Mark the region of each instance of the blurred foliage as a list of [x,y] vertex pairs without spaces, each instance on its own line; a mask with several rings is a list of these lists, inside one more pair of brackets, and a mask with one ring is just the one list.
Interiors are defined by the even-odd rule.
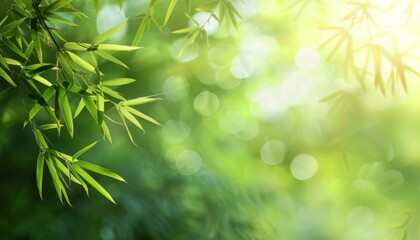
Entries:
[[[158,127],[146,121],[142,126],[148,132],[143,135],[133,131],[132,137],[137,146],[131,144],[124,127],[117,124],[110,124],[109,129],[113,136],[112,143],[99,142],[82,157],[118,173],[128,182],[124,184],[96,176],[119,205],[113,205],[93,191],[87,199],[83,189],[70,184],[68,192],[72,199],[72,207],[60,204],[54,196],[55,189],[52,182],[44,182],[44,200],[38,198],[35,173],[37,150],[31,130],[20,125],[26,114],[18,98],[4,98],[1,105],[0,154],[1,195],[4,203],[0,208],[0,228],[4,239],[302,239],[419,239],[420,219],[416,197],[420,192],[419,179],[420,164],[418,110],[420,106],[416,92],[420,90],[416,75],[411,69],[417,69],[417,45],[420,34],[416,27],[418,6],[415,1],[408,0],[331,2],[322,0],[278,1],[211,1],[203,7],[203,1],[127,1],[73,1],[74,7],[82,10],[90,18],[82,20],[73,19],[83,31],[73,32],[73,27],[61,25],[62,31],[75,42],[85,42],[129,17],[129,22],[109,39],[110,44],[130,45],[138,42],[142,49],[128,53],[113,53],[115,57],[123,60],[128,69],[107,61],[98,64],[110,79],[120,78],[137,79],[133,83],[114,88],[128,99],[159,94],[163,100],[142,106],[140,110],[163,125]],[[74,143],[69,135],[49,136],[60,151],[74,153],[102,137],[100,129],[90,127],[95,121],[87,111],[82,111],[74,123]],[[206,11],[206,6],[221,6],[228,2],[234,5],[242,18],[225,12],[224,24],[218,24],[221,12]],[[119,117],[114,110],[107,113]]]

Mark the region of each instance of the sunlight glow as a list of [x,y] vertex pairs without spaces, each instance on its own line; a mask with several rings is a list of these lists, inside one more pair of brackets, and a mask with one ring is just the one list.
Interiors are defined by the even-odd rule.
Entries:
[[218,110],[220,104],[219,99],[214,93],[208,91],[204,91],[197,95],[194,101],[194,109],[199,113],[202,115],[207,116],[212,114]]
[[300,49],[299,49],[295,56],[295,62],[298,67],[302,70],[313,70],[317,68],[320,64],[320,56],[318,52],[315,49],[311,48],[302,48]]
[[285,143],[279,140],[268,140],[263,146],[260,151],[261,157],[264,162],[265,163],[269,165],[275,165],[280,163],[283,162],[286,154],[286,147]]

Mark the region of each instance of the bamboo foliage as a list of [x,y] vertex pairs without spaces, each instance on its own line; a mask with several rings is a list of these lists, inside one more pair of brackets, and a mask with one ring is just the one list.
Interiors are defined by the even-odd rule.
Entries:
[[[136,51],[142,48],[138,46],[147,28],[152,23],[160,28],[170,23],[171,16],[179,4],[176,0],[169,1],[163,21],[156,18],[158,0],[150,0],[146,13],[126,19],[112,28],[88,41],[80,42],[69,40],[62,36],[58,26],[66,25],[77,30],[77,23],[64,17],[61,13],[74,15],[78,19],[86,19],[86,15],[72,5],[73,0],[38,1],[33,0],[29,3],[19,0],[13,0],[11,4],[3,0],[3,4],[9,8],[7,14],[0,22],[0,78],[8,87],[0,89],[0,100],[13,95],[20,97],[27,115],[22,125],[31,127],[34,134],[35,141],[39,148],[36,169],[37,186],[42,199],[42,188],[45,172],[49,172],[60,201],[70,204],[69,191],[71,182],[83,187],[88,195],[88,186],[93,187],[114,204],[114,199],[100,183],[92,176],[91,172],[124,181],[122,177],[102,167],[79,160],[79,156],[94,146],[96,142],[85,147],[73,155],[69,155],[58,150],[55,145],[47,136],[46,131],[55,130],[60,138],[64,127],[72,139],[76,135],[75,122],[82,111],[86,111],[101,131],[104,141],[112,142],[112,135],[107,126],[112,123],[123,124],[130,140],[135,144],[131,127],[144,131],[142,121],[147,121],[160,126],[159,122],[141,111],[137,108],[160,99],[152,96],[127,98],[116,88],[120,86],[135,83],[136,79],[123,77],[109,78],[100,63],[106,61],[128,69],[123,60],[116,57],[112,53]],[[193,20],[192,14],[198,11],[210,11],[212,18],[236,26],[239,13],[231,2],[227,0],[210,1],[193,11],[191,1],[186,0],[184,5],[187,18]],[[110,44],[106,41],[131,20],[142,19],[131,45]],[[178,32],[190,34],[180,52],[180,56],[188,47],[196,46],[199,38],[208,38],[202,25],[190,31]],[[123,123],[113,120],[107,112],[115,108]],[[55,59],[50,60],[46,58],[46,49],[55,51]],[[100,1],[93,0],[95,8],[99,11]],[[48,122],[43,122],[40,114],[47,114]],[[123,0],[118,0],[119,8],[123,6]],[[73,103],[79,103],[75,109]],[[220,10],[219,14],[215,13],[216,9]]]
[[[395,94],[398,89],[408,92],[409,87],[408,80],[410,76],[418,76],[419,74],[414,67],[410,65],[413,59],[419,60],[413,52],[418,47],[419,39],[414,40],[411,46],[407,46],[405,42],[400,40],[404,35],[412,31],[407,24],[412,16],[413,11],[416,6],[416,1],[394,1],[387,6],[375,4],[368,0],[341,1],[341,3],[348,9],[347,14],[333,25],[321,28],[322,30],[334,32],[319,46],[319,50],[329,51],[326,60],[332,62],[339,62],[342,66],[344,79],[348,81],[351,79],[357,79],[362,89],[365,90],[370,86],[366,83],[373,82],[372,86],[383,95]],[[397,30],[391,31],[387,25],[377,18],[381,19],[388,18],[398,20],[402,22]],[[404,3],[407,5],[402,12],[396,12],[401,10]]]

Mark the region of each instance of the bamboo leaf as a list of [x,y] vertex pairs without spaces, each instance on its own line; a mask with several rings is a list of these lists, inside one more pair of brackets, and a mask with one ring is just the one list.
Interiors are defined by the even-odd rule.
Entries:
[[102,167],[88,162],[82,161],[78,161],[76,164],[85,169],[102,175],[113,178],[120,181],[126,182],[122,177],[117,174],[113,172],[108,169]]
[[96,50],[98,51],[95,51],[96,54],[101,57],[112,62],[121,66],[128,69],[128,66],[126,65],[121,61],[110,54],[104,51]]
[[177,3],[177,0],[171,0],[168,8],[166,14],[164,22],[164,25],[166,25],[170,17],[171,16],[174,9]]
[[72,138],[74,133],[73,118],[71,109],[67,95],[67,93],[65,89],[61,87],[59,87],[59,104],[64,121],[67,129]]
[[108,139],[109,142],[112,143],[112,138],[109,130],[104,120],[101,126],[101,132],[102,130],[104,140],[107,139]]
[[55,12],[60,9],[71,3],[72,0],[58,0],[54,2],[47,6],[45,10],[43,11],[51,12]]
[[161,126],[162,125],[157,122],[157,121],[141,112],[131,107],[126,107],[127,110],[135,115],[148,121],[157,125]]
[[5,35],[10,31],[15,29],[19,27],[20,24],[24,22],[27,18],[28,17],[23,17],[6,25],[1,27],[0,30],[1,35]]
[[11,78],[3,69],[3,68],[0,67],[0,76],[9,83],[13,86],[15,87],[17,86],[13,80]]
[[66,50],[81,51],[87,51],[87,48],[91,45],[87,43],[86,43],[66,42],[64,45],[64,47]]
[[76,163],[76,164],[73,165],[74,170],[88,183],[93,187],[100,193],[104,196],[110,201],[115,204],[117,204],[116,203],[110,194],[93,178]]
[[125,101],[122,102],[122,105],[125,106],[134,106],[143,104],[151,102],[158,100],[160,100],[160,98],[144,97],[139,97],[137,98]]
[[63,203],[62,198],[62,189],[64,188],[62,185],[61,180],[60,180],[54,165],[51,159],[47,157],[46,162],[47,166],[51,175],[52,181],[58,196],[61,202]]
[[75,118],[78,116],[85,106],[83,98],[80,100],[75,112],[74,117]]
[[119,111],[118,112],[125,128],[131,142],[135,145],[137,144],[135,143],[131,133],[125,120],[125,118],[123,114]]
[[71,165],[66,166],[60,161],[56,158],[55,157],[57,168],[63,173],[72,181],[77,184],[81,185],[81,182],[76,178],[75,177],[71,172],[70,167],[71,169]]
[[148,17],[144,17],[140,26],[137,31],[135,36],[131,45],[133,46],[137,46],[140,42],[147,26],[149,23],[149,19]]
[[48,87],[51,87],[52,85],[53,84],[46,79],[39,75],[36,75],[32,78],[35,80]]
[[89,150],[99,142],[97,141],[96,141],[92,143],[80,150],[73,155],[72,159],[74,160],[81,156],[84,153]]
[[123,45],[109,44],[99,44],[97,48],[98,50],[107,51],[130,51],[139,49],[142,47],[128,46]]
[[108,30],[105,32],[97,36],[92,40],[92,44],[97,45],[103,42],[109,38],[113,35],[126,24],[128,19],[125,19],[124,21]]
[[71,52],[67,51],[69,52],[67,52],[73,61],[80,66],[85,69],[92,73],[96,73],[95,68],[90,64],[75,54]]
[[114,78],[116,79],[111,79],[102,81],[101,84],[105,86],[119,86],[129,84],[134,82],[137,80],[130,78]]
[[13,90],[15,88],[11,87],[9,87],[4,90],[0,92],[0,100],[1,100],[6,97],[10,95],[10,94]]
[[171,32],[174,34],[182,34],[191,32],[195,31],[199,29],[198,27],[189,27],[181,29],[173,31]]
[[119,93],[113,90],[108,87],[104,86],[102,86],[102,88],[103,92],[114,98],[115,98],[119,100],[125,101],[126,99]]
[[129,112],[124,108],[120,108],[119,111],[123,116],[131,122],[138,128],[144,131],[144,130],[142,126],[136,118]]
[[27,60],[27,58],[25,54],[10,40],[6,37],[1,37],[2,41],[6,44],[6,46],[18,55],[26,60]]
[[98,125],[101,126],[103,122],[104,118],[104,95],[103,97],[102,93],[97,93],[96,96],[97,111]]
[[89,196],[89,190],[87,184],[85,182],[80,176],[73,168],[74,167],[70,168],[70,170],[72,174],[77,180],[84,189],[87,195]]
[[44,160],[45,156],[44,153],[40,153],[38,156],[37,160],[36,175],[37,186],[39,194],[41,199],[43,199],[42,194],[43,175],[44,164]]
[[87,108],[88,112],[89,112],[96,122],[98,122],[97,114],[97,110],[96,105],[93,101],[89,96],[83,96],[83,100],[86,108]]

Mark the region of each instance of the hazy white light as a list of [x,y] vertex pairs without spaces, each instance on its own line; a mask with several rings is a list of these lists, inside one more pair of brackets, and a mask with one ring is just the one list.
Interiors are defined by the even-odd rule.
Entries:
[[276,52],[275,49],[277,49],[277,45],[276,41],[273,37],[261,35],[247,34],[241,42],[241,50],[251,56],[255,62],[259,62],[263,61],[272,53]]
[[212,114],[218,110],[220,104],[219,99],[214,93],[208,91],[204,91],[199,94],[196,97],[194,101],[194,107],[197,112],[203,115],[207,116]]
[[187,80],[181,76],[172,76],[165,81],[163,85],[163,91],[166,95],[167,99],[174,101],[179,100],[184,98],[188,95],[189,89],[189,84]]
[[242,140],[249,140],[255,137],[256,137],[260,130],[259,126],[257,122],[250,119],[247,119],[244,127],[241,132],[235,133],[235,136]]
[[348,213],[347,218],[347,222],[349,226],[349,228],[353,229],[362,228],[369,228],[369,227],[373,222],[375,217],[373,212],[370,208],[363,206],[359,206],[354,208]]
[[[211,13],[205,12],[199,12],[195,14],[194,13],[193,17],[199,24],[199,26],[203,26],[204,24],[204,30],[208,33],[206,34],[210,35],[216,32],[219,26],[219,24],[217,20],[213,17],[212,18]],[[196,24],[190,21],[189,24],[189,26],[197,26]]]
[[283,101],[289,105],[295,105],[299,104],[303,102],[307,99],[308,95],[308,83],[307,75],[306,77],[303,73],[295,72],[297,73],[292,73],[287,75],[281,85],[280,92],[281,97]]
[[[105,5],[99,12],[97,16],[97,29],[99,33],[100,34],[101,34],[124,21],[126,17],[123,11],[116,5]],[[116,39],[122,37],[125,33],[127,29],[127,25],[125,25],[110,38],[112,39]]]
[[237,111],[233,110],[230,110],[222,115],[222,116],[219,120],[219,124],[222,129],[227,133],[233,134],[238,133],[244,129],[245,125],[245,120],[242,114]]
[[210,66],[214,67],[216,69],[220,69],[225,68],[229,66],[232,52],[232,46],[225,44],[218,44],[210,49],[208,54],[209,62]]
[[299,154],[301,155],[296,156],[293,160],[290,167],[292,174],[296,179],[301,180],[306,180],[314,176],[316,173],[318,169],[318,164],[316,158],[310,155],[306,154]]
[[241,80],[232,76],[230,72],[230,71],[224,69],[220,69],[216,72],[215,77],[215,78],[217,85],[223,89],[227,89],[226,90],[235,88],[239,86],[241,82]]
[[286,152],[286,146],[283,141],[277,140],[268,140],[263,146],[260,151],[260,153],[261,157],[264,162],[265,163],[269,165],[275,165],[280,163],[284,161],[285,156]]
[[300,49],[299,49],[295,56],[295,62],[298,67],[303,70],[312,70],[318,67],[320,63],[320,56],[318,52],[314,49],[310,48],[302,48]]
[[200,168],[202,167],[203,161],[201,157],[198,153],[189,150],[185,150],[179,154],[176,160],[176,166],[179,172],[184,175],[191,175],[199,171]]
[[288,107],[282,100],[279,93],[279,88],[275,86],[266,86],[258,90],[253,99],[258,105],[254,113],[258,118],[259,116],[268,120],[273,120],[281,116],[287,111]]
[[240,55],[236,57],[235,57],[232,63],[231,70],[232,75],[236,77],[241,79],[250,77],[254,71],[255,69],[255,65],[254,61],[250,56],[246,55]]
[[177,143],[181,142],[187,138],[189,136],[190,132],[190,127],[185,123],[180,121],[170,120],[166,123],[165,122],[163,129],[162,129],[165,140],[171,143]]

